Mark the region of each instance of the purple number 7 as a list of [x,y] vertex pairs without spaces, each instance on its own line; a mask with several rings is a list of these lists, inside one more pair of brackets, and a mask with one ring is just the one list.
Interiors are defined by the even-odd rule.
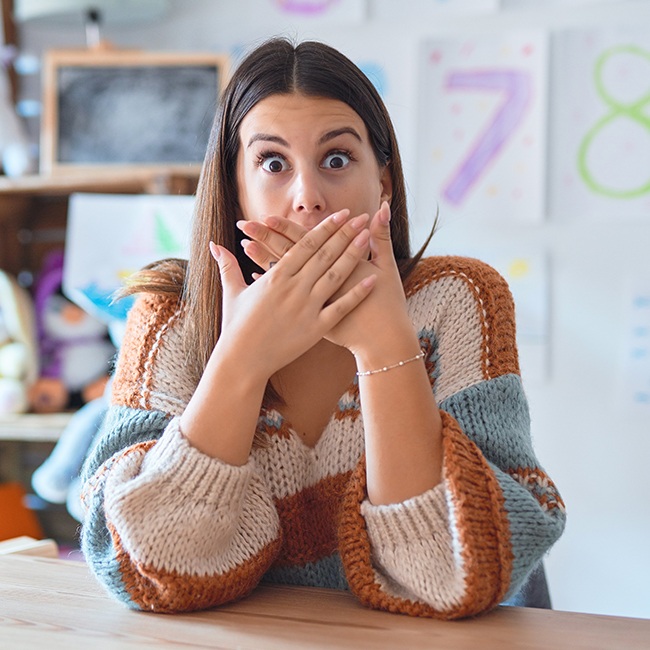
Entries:
[[499,91],[504,94],[504,101],[488,126],[478,137],[467,155],[444,188],[443,195],[452,204],[460,204],[488,166],[497,156],[507,140],[511,136],[523,119],[530,101],[532,92],[530,75],[527,71],[509,70],[492,71],[460,72],[451,73],[447,78],[446,89],[461,89]]

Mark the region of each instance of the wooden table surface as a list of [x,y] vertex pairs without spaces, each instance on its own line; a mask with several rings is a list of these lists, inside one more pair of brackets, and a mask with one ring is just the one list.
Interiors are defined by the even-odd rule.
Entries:
[[53,650],[121,648],[209,648],[249,650],[280,650],[318,648],[387,648],[403,650],[417,650],[422,648],[483,650],[538,649],[633,650],[650,648],[650,620],[506,607],[472,620],[445,622],[372,611],[360,606],[350,593],[323,589],[282,586],[262,586],[245,600],[215,610],[179,615],[155,614],[131,611],[108,597],[92,576],[84,563],[32,557],[0,556],[0,647],[4,650]]

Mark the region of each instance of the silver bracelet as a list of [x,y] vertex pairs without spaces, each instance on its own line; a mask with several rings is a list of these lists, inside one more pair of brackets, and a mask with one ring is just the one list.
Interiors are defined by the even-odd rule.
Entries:
[[425,354],[424,351],[420,351],[418,354],[408,359],[400,361],[394,364],[377,369],[373,370],[365,371],[359,371],[356,373],[357,377],[368,376],[376,374],[385,372],[395,368],[400,367],[420,359],[424,358]]

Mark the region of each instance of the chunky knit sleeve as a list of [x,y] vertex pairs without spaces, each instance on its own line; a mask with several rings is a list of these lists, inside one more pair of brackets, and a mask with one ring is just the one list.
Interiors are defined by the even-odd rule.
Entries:
[[434,489],[399,504],[373,506],[366,499],[364,466],[361,462],[350,484],[342,514],[340,551],[350,588],[367,605],[386,610],[440,618],[460,618],[489,610],[515,593],[564,529],[566,510],[557,489],[538,462],[531,443],[528,407],[520,378],[515,339],[514,306],[506,283],[493,269],[477,261],[460,258],[432,258],[421,263],[407,287],[409,307],[423,347],[435,397],[441,411],[443,426],[443,482]]
[[244,467],[234,467],[200,453],[184,438],[179,429],[179,418],[197,383],[190,378],[182,351],[181,310],[176,301],[149,296],[140,298],[131,312],[113,384],[112,403],[93,451],[83,470],[85,485],[82,497],[86,510],[82,533],[82,547],[91,569],[112,595],[133,608],[168,612],[201,609],[242,597],[254,588],[279,551],[280,539],[278,516],[269,493],[251,459]]

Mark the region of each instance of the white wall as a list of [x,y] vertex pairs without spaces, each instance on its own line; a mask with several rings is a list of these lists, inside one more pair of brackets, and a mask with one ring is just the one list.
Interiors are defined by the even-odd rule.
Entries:
[[[567,532],[546,559],[554,606],[560,609],[650,618],[650,555],[647,550],[650,538],[650,502],[647,492],[647,465],[650,458],[650,421],[621,409],[614,398],[624,333],[623,284],[626,275],[649,271],[650,213],[644,221],[594,219],[588,214],[554,214],[538,225],[528,226],[496,221],[487,224],[477,221],[442,217],[442,226],[429,251],[462,251],[476,246],[512,244],[516,246],[544,244],[551,263],[551,341],[548,380],[528,386],[536,448],[543,465],[558,484],[568,508]],[[381,59],[392,85],[389,106],[401,139],[407,175],[410,180],[412,209],[429,213],[436,207],[418,203],[414,171],[417,154],[417,49],[424,37],[474,32],[499,33],[521,28],[644,26],[650,31],[650,1],[591,2],[570,6],[557,0],[504,1],[501,12],[478,17],[444,17],[435,23],[424,24],[410,8],[416,0],[399,0],[405,16],[398,23],[382,21],[382,14],[393,0],[368,0],[369,16],[360,26],[324,25],[289,27],[279,24],[257,24],[254,6],[263,0],[175,0],[167,17],[150,24],[107,26],[103,35],[119,46],[166,50],[204,50],[237,53],[246,45],[274,33],[326,40],[356,60]],[[84,45],[81,23],[75,26],[26,25],[22,32],[24,49],[37,54],[45,47],[67,47]],[[415,244],[423,239],[425,232],[415,232]],[[551,95],[551,102],[561,102],[561,98]]]

